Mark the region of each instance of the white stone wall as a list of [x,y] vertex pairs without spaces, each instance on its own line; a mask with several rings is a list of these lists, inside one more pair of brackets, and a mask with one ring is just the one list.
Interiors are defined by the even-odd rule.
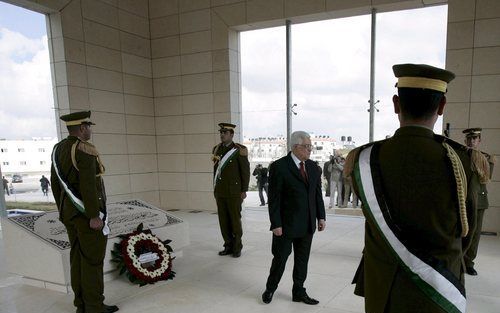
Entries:
[[[48,34],[50,39],[51,61],[53,72],[55,107],[58,115],[80,110],[92,110],[92,119],[97,125],[93,127],[93,143],[97,146],[106,167],[105,180],[110,201],[115,201],[132,198],[141,198],[155,205],[160,205],[158,186],[158,168],[154,102],[153,97],[152,71],[148,4],[148,0],[118,1],[76,0],[70,2],[59,12],[48,14]],[[57,126],[62,138],[67,135],[65,125],[61,124]]]
[[[57,12],[50,14],[49,33],[51,40],[53,73],[58,112],[62,114],[82,109],[92,109],[97,123],[94,140],[108,166],[106,180],[110,197],[113,201],[134,197],[138,197],[164,208],[215,210],[215,203],[212,196],[210,155],[212,146],[218,142],[217,123],[223,121],[235,123],[241,128],[241,97],[238,31],[282,25],[289,19],[295,23],[366,14],[374,7],[380,12],[415,8],[449,2],[447,67],[459,74],[454,83],[450,85],[448,109],[444,121],[452,124],[452,137],[460,139],[461,129],[471,126],[482,126],[484,149],[498,156],[500,149],[499,133],[500,81],[499,69],[500,1],[494,0],[166,0],[8,0],[41,12]],[[485,229],[500,229],[500,174],[497,169],[490,187],[491,208],[485,221]]]
[[[461,130],[471,127],[483,127],[481,149],[499,158],[500,154],[500,1],[494,0],[450,0],[448,6],[447,68],[457,74],[457,78],[449,85],[448,103],[445,109],[444,124],[450,123],[451,137],[457,141],[463,143],[464,138]],[[493,180],[488,184],[490,208],[485,213],[483,229],[500,231],[500,168],[497,164],[493,174]]]

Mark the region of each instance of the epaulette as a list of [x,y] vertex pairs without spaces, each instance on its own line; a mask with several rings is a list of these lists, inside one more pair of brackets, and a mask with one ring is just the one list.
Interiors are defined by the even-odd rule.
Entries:
[[82,141],[80,141],[76,148],[84,153],[95,156],[98,156],[98,152],[95,146],[92,144],[88,142]]
[[442,135],[434,134],[434,138],[439,142],[442,143],[446,143],[452,147],[453,149],[461,151],[468,151],[470,148],[462,144],[447,137]]
[[215,156],[215,154],[220,146],[221,146],[221,143],[220,143],[216,145],[215,145],[212,150],[212,154],[214,154]]
[[212,162],[217,163],[220,159],[220,158],[216,153],[221,144],[220,142],[219,144],[215,145],[212,150]]
[[239,152],[241,156],[248,156],[248,151],[247,147],[241,144],[237,143],[234,144],[239,148]]
[[482,152],[485,156],[490,164],[495,164],[496,162],[496,157],[493,155],[487,154],[489,153]]
[[478,176],[481,184],[485,184],[489,182],[490,178],[490,162],[486,153],[480,151],[475,149],[471,149],[471,161],[472,169]]
[[386,141],[391,138],[387,138],[389,139],[385,139],[373,142],[367,143],[354,149],[350,151],[346,158],[343,171],[344,177],[348,177],[352,175],[352,173],[354,170],[354,165],[357,158],[357,157],[362,150],[375,144],[376,143],[381,143]]
[[355,161],[358,155],[361,150],[361,147],[357,147],[349,152],[345,160],[343,171],[344,178],[345,177],[349,177],[351,176],[354,169],[354,167]]

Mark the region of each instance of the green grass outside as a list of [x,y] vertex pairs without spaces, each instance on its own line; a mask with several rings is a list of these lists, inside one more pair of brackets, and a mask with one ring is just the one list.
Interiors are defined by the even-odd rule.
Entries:
[[29,210],[44,211],[48,211],[57,210],[56,204],[52,202],[19,202],[7,201],[6,203],[6,207],[8,210],[11,209],[24,209]]

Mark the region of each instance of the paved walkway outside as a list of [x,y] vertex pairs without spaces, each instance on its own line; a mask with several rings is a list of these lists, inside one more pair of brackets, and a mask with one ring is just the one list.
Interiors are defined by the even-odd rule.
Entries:
[[[226,313],[256,313],[260,312],[287,313],[335,313],[364,312],[362,298],[353,295],[352,277],[358,264],[363,246],[364,219],[360,217],[344,217],[327,214],[327,229],[314,237],[306,287],[309,294],[320,301],[320,305],[312,306],[291,302],[292,273],[293,259],[289,260],[286,272],[271,304],[265,305],[260,300],[268,273],[271,260],[271,240],[267,210],[252,201],[253,194],[248,201],[243,216],[244,232],[242,257],[235,259],[229,256],[221,257],[216,254],[223,247],[216,215],[209,213],[191,213],[182,211],[172,212],[190,224],[191,245],[183,249],[183,256],[174,260],[174,269],[178,274],[173,280],[143,287],[132,285],[123,277],[105,284],[106,303],[119,305],[121,313]],[[19,277],[7,273],[3,256],[3,243],[0,236],[0,313],[51,313],[74,312],[72,296],[48,290],[22,285]],[[481,313],[500,313],[500,238],[482,236],[477,263],[478,277],[466,276],[468,298],[468,312]]]

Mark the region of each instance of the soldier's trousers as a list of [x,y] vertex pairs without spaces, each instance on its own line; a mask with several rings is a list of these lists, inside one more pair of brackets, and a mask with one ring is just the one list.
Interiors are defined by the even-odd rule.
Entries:
[[239,252],[242,248],[242,240],[241,209],[242,199],[239,197],[216,197],[218,212],[219,223],[222,236],[224,240],[224,247],[229,249],[234,252]]
[[103,265],[104,261],[107,238],[102,232],[94,230],[89,227],[89,220],[80,214],[69,220],[64,223],[66,227],[71,246],[70,257],[70,261],[71,285],[74,292],[74,305],[80,310],[84,310],[85,313],[101,313],[104,299]]
[[482,210],[477,210],[477,218],[476,227],[474,233],[472,237],[470,246],[464,255],[464,262],[466,267],[474,267],[474,259],[476,258],[480,239],[483,220],[485,209],[480,209]]

